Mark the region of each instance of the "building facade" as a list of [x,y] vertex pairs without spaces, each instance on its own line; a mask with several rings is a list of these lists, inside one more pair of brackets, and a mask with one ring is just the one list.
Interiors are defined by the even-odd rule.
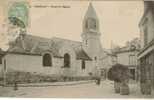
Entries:
[[149,90],[154,89],[154,27],[153,29],[154,25],[154,2],[152,1],[144,1],[144,13],[140,21],[139,26],[141,33],[141,37],[142,43],[141,41],[142,46],[142,50],[141,51],[138,55],[138,57],[140,64],[140,77],[141,87],[141,91],[143,94],[147,92],[144,90]]
[[122,64],[128,67],[131,75],[131,79],[136,80],[137,80],[138,76],[138,69],[137,54],[139,53],[139,49],[137,45],[139,43],[131,44],[133,43],[129,43],[129,45],[125,45],[127,46],[121,48],[117,51],[113,52],[116,54],[117,58],[117,63]]
[[[99,20],[95,11],[93,7],[92,3],[90,3],[86,13],[83,20],[83,31],[81,35],[82,39],[82,42],[69,40],[55,37],[51,38],[45,38],[32,35],[30,35],[24,30],[22,30],[26,28],[26,19],[23,18],[24,20],[17,18],[23,13],[18,13],[18,10],[15,9],[17,5],[17,7],[23,7],[23,6],[20,6],[20,2],[14,2],[18,4],[11,10],[15,13],[11,13],[8,15],[8,19],[12,24],[10,25],[14,27],[13,29],[9,31],[10,33],[14,32],[18,32],[16,38],[11,40],[9,44],[9,49],[8,49],[6,54],[3,58],[3,70],[4,72],[15,71],[28,72],[36,74],[53,75],[73,77],[77,76],[81,76],[98,75],[98,70],[100,69],[101,63],[101,59],[103,52],[101,45],[100,38],[101,34],[99,30]],[[6,66],[6,68],[4,68],[4,67],[4,62]],[[25,5],[24,5],[24,9],[26,9]],[[18,22],[17,24],[13,22]],[[21,5],[23,5],[22,2]]]
[[102,55],[105,55],[101,58],[102,62],[101,63],[103,64],[100,64],[104,66],[101,67],[101,76],[106,79],[107,79],[108,71],[111,67],[117,63],[117,56],[111,52],[113,51],[111,50],[105,50],[104,48],[104,54]]
[[1,79],[3,75],[2,68],[3,70],[3,60],[2,60],[5,53],[4,52],[0,47],[0,74],[1,78],[0,76]]

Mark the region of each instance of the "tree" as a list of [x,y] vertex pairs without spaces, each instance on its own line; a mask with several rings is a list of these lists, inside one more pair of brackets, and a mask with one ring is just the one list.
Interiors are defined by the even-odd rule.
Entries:
[[128,79],[129,81],[130,76],[128,67],[125,66],[121,64],[116,64],[114,65],[109,69],[108,74],[108,79],[112,81],[114,81],[114,85],[115,91],[116,93],[120,93],[121,91],[121,94],[129,94]]

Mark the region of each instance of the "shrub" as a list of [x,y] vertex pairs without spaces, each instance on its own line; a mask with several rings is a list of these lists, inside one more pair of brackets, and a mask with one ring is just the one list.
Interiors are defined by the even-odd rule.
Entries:
[[121,64],[116,64],[114,65],[109,69],[108,74],[108,79],[112,81],[118,82],[122,82],[129,79],[130,77],[129,71],[128,67],[125,66]]
[[116,93],[120,93],[122,95],[128,95],[129,94],[129,90],[128,81],[130,77],[129,71],[128,67],[125,66],[120,64],[115,64],[117,65],[113,65],[112,68],[109,69],[108,74],[108,78],[109,80],[114,81],[114,85],[115,91]]

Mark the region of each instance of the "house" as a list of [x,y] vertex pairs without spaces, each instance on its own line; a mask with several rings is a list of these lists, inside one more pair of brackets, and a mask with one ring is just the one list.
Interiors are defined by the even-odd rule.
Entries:
[[122,47],[117,51],[114,51],[114,52],[117,57],[117,63],[125,65],[129,68],[130,72],[131,76],[132,74],[132,79],[135,80],[137,80],[138,76],[138,68],[137,55],[139,52],[140,47],[139,42],[140,41],[136,38],[132,40],[133,41],[128,42],[126,46]]
[[[95,11],[93,7],[92,3],[90,3],[87,11],[84,17],[83,22],[83,31],[81,35],[82,39],[82,41],[76,41],[64,39],[56,37],[50,38],[45,38],[37,36],[31,35],[23,31],[19,30],[20,31],[18,36],[14,40],[9,43],[9,47],[7,51],[5,56],[3,57],[3,61],[5,61],[6,68],[3,67],[3,71],[7,72],[14,71],[29,72],[35,74],[40,74],[54,76],[54,75],[58,76],[77,77],[86,77],[90,75],[97,75],[101,65],[100,66],[101,62],[100,58],[104,55],[102,55],[103,50],[101,46],[101,43],[100,38],[101,34],[99,30],[99,20]],[[14,25],[19,26],[23,23],[19,23],[17,24],[12,24]],[[15,18],[19,16],[13,15],[13,18]],[[12,23],[13,23],[18,21],[12,21]],[[11,17],[10,15],[9,18]]]
[[[138,57],[140,64],[140,73],[141,91],[143,92],[141,93],[145,93],[145,91],[142,91],[143,90],[145,90],[146,87],[146,90],[151,89],[151,86],[153,90],[154,88],[154,27],[153,29],[154,25],[154,2],[152,1],[144,1],[144,13],[140,21],[139,26],[141,33],[141,38],[142,50],[139,52]],[[149,84],[151,85],[146,85]]]
[[101,58],[102,62],[101,63],[103,64],[100,64],[104,66],[101,67],[101,75],[103,78],[107,78],[107,74],[109,69],[114,65],[117,63],[117,56],[111,52],[113,51],[109,49],[102,49],[104,50],[104,54],[102,55],[105,55]]

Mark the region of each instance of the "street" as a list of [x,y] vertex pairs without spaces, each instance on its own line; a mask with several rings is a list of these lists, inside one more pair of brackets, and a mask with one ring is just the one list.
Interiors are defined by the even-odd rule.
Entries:
[[18,87],[20,88],[16,91],[14,91],[12,87],[6,87],[4,88],[0,87],[1,88],[3,88],[0,91],[1,92],[0,95],[2,97],[25,97],[43,98],[41,97],[48,98],[50,97],[55,98],[153,98],[154,96],[154,95],[147,95],[149,96],[143,95],[140,92],[139,86],[138,88],[137,84],[130,84],[130,95],[122,95],[114,93],[113,84],[113,82],[109,81],[102,81],[101,85],[99,86],[94,83],[95,82],[91,83],[81,84],[76,85],[58,86],[40,87]]

